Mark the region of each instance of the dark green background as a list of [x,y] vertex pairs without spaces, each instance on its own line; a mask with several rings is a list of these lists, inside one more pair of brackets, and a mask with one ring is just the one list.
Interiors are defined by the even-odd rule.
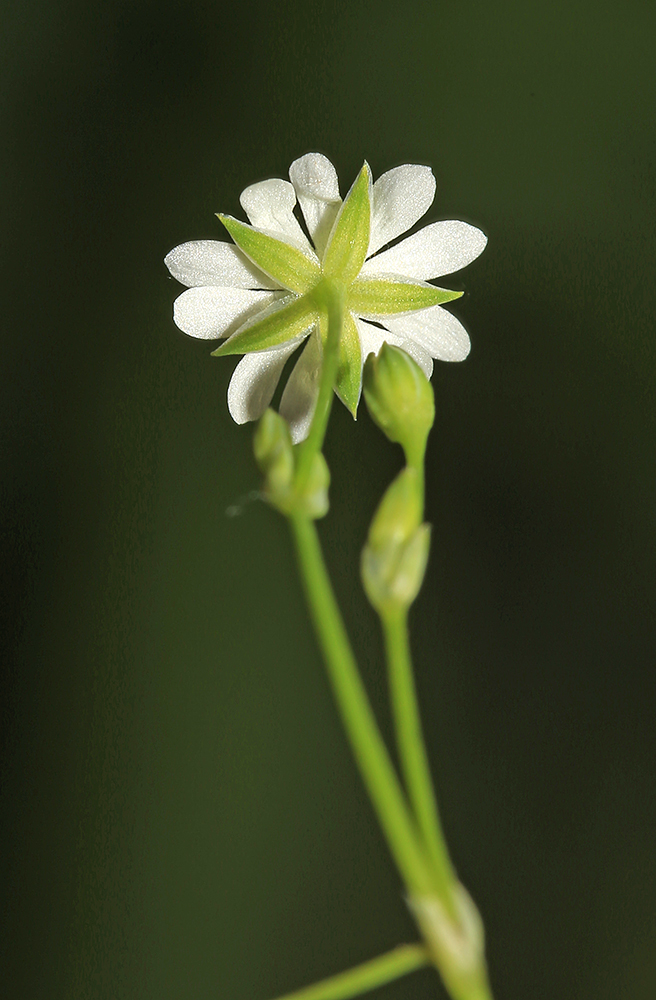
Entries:
[[[656,991],[655,594],[654,330],[655,10],[652,3],[360,3],[26,2],[3,13],[2,95],[3,177],[2,495],[6,532],[4,631],[12,654],[4,674],[2,995],[22,1000],[265,1000],[415,937],[395,873],[350,759],[304,610],[284,523],[260,502],[242,502],[259,485],[251,456],[252,428],[233,425],[224,398],[234,361],[210,359],[208,345],[185,338],[171,323],[171,302],[179,290],[161,263],[167,250],[188,239],[222,237],[214,211],[239,212],[238,193],[254,180],[285,175],[293,158],[320,149],[336,163],[344,192],[366,157],[376,175],[401,162],[429,163],[438,177],[438,197],[426,221],[460,217],[490,235],[485,255],[450,283],[467,293],[453,308],[470,329],[474,350],[463,365],[438,364],[434,380],[439,413],[428,456],[428,511],[435,539],[428,580],[413,617],[416,660],[426,733],[453,855],[486,920],[492,980],[498,1000],[652,1000]],[[333,472],[332,509],[321,530],[371,693],[388,732],[378,634],[357,582],[357,556],[374,504],[401,461],[362,411],[356,425],[338,404],[325,448]],[[423,972],[379,992],[390,1000],[442,996],[433,972]]]

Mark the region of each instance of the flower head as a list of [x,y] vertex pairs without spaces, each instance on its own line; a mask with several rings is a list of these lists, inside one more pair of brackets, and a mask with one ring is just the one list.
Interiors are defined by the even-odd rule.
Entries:
[[[258,419],[269,405],[287,359],[306,341],[281,397],[280,414],[288,421],[294,443],[307,436],[316,401],[327,322],[323,289],[328,281],[339,283],[345,293],[346,309],[339,348],[339,366],[334,390],[355,417],[361,395],[363,362],[385,342],[404,349],[430,378],[434,359],[459,362],[469,354],[470,340],[462,324],[442,306],[463,294],[436,287],[429,280],[461,269],[481,254],[488,240],[478,228],[459,221],[437,221],[387,249],[382,249],[413,226],[425,213],[433,202],[436,184],[429,166],[405,165],[393,168],[373,183],[366,163],[344,201],[340,197],[336,171],[326,156],[310,152],[290,166],[290,182],[274,178],[245,188],[239,199],[251,225],[230,217],[219,216],[235,243],[204,240],[185,243],[171,251],[164,260],[173,276],[188,287],[174,302],[174,321],[183,332],[202,339],[226,339],[214,354],[244,354],[231,379],[227,405],[237,424]],[[310,237],[305,234],[295,213],[297,201]]]

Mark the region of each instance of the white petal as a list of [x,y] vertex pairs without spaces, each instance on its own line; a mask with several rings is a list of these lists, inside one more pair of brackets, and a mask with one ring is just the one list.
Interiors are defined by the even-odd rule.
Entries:
[[250,221],[253,226],[289,243],[314,258],[314,253],[293,211],[296,204],[296,196],[293,185],[285,180],[274,178],[250,186],[243,191],[240,197],[240,202]]
[[459,320],[440,305],[419,311],[384,318],[383,322],[393,333],[415,343],[434,358],[445,361],[463,361],[470,352],[470,340],[466,330]]
[[363,366],[368,354],[373,353],[377,355],[384,342],[401,348],[413,358],[422,369],[429,380],[433,370],[433,361],[430,355],[421,347],[413,341],[407,340],[388,331],[374,326],[356,317],[355,319],[361,343]]
[[434,364],[431,355],[415,342],[409,339],[400,338],[401,342],[399,345],[420,367],[429,380],[432,376]]
[[289,175],[295,189],[310,235],[319,254],[323,254],[334,221],[341,203],[337,174],[333,165],[324,155],[317,153],[309,153],[294,161],[290,167]]
[[398,338],[384,330],[357,317],[354,317],[361,344],[361,353],[363,364],[366,360],[367,356],[372,353],[377,355],[383,343],[387,342],[396,344]]
[[191,336],[203,339],[215,339],[229,335],[240,325],[279,298],[279,293],[267,291],[257,291],[235,288],[205,287],[192,287],[185,291],[174,301],[173,320],[179,328]]
[[433,202],[436,188],[436,182],[431,169],[427,166],[415,165],[403,165],[392,169],[381,176],[373,185],[372,198],[372,224],[368,256],[412,227],[425,213]]
[[450,220],[430,224],[393,247],[366,261],[361,272],[362,276],[387,273],[394,273],[415,279],[428,279],[450,274],[463,268],[479,256],[487,244],[487,238],[481,230],[462,221]]
[[275,281],[261,271],[233,244],[211,240],[200,240],[185,243],[173,249],[165,258],[165,263],[173,277],[188,287],[213,286],[264,289],[271,289],[280,287]]
[[318,335],[314,333],[309,339],[289,378],[281,399],[279,413],[289,422],[293,443],[298,443],[307,437],[315,407],[318,393],[322,358],[322,350]]
[[228,406],[230,414],[237,424],[243,424],[260,418],[270,403],[286,361],[300,343],[300,337],[291,342],[269,349],[245,355],[234,370],[228,390]]

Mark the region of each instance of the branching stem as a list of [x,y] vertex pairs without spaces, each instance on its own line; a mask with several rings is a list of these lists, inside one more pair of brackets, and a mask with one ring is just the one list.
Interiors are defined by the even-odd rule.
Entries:
[[411,814],[378,727],[359,673],[325,565],[315,523],[307,518],[296,516],[290,519],[301,574],[311,614],[328,670],[330,680],[357,764],[394,858],[410,892],[431,892],[432,880]]

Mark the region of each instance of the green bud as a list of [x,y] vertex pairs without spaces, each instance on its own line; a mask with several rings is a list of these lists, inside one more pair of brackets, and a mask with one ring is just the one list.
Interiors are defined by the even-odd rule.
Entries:
[[328,489],[330,482],[330,471],[322,453],[318,452],[314,455],[306,482],[302,490],[296,492],[293,511],[288,512],[299,513],[313,519],[322,518],[329,510]]
[[286,516],[300,514],[314,519],[322,517],[327,513],[329,505],[328,494],[330,473],[322,453],[315,454],[303,486],[299,489],[296,481],[295,456],[288,424],[281,415],[269,408],[260,420],[254,438],[254,451],[256,460],[264,476],[264,494],[268,502]]
[[366,544],[362,554],[361,565],[362,579],[366,594],[374,608],[381,614],[409,607],[415,599],[422,585],[428,558],[430,542],[430,525],[424,524],[418,527],[416,531],[406,543],[397,547],[390,546],[387,550],[376,551]]
[[422,505],[421,486],[418,474],[413,467],[405,467],[387,489],[376,511],[369,530],[368,544],[376,549],[383,549],[389,544],[402,544],[409,539],[421,522],[422,516]]
[[387,490],[374,516],[361,560],[362,581],[369,600],[379,613],[409,607],[416,597],[422,584],[427,563],[430,543],[430,526],[421,523],[422,498],[419,477],[415,469],[408,467],[402,471]]
[[284,494],[291,489],[294,471],[293,447],[288,423],[270,407],[264,414],[258,424],[254,437],[254,452],[256,460],[265,478],[265,492],[272,503],[274,497]]
[[409,464],[418,465],[423,461],[427,438],[435,417],[434,395],[430,383],[417,363],[404,351],[384,342],[378,355],[369,355],[364,366],[363,386],[366,403],[373,420],[391,441],[401,444]]

